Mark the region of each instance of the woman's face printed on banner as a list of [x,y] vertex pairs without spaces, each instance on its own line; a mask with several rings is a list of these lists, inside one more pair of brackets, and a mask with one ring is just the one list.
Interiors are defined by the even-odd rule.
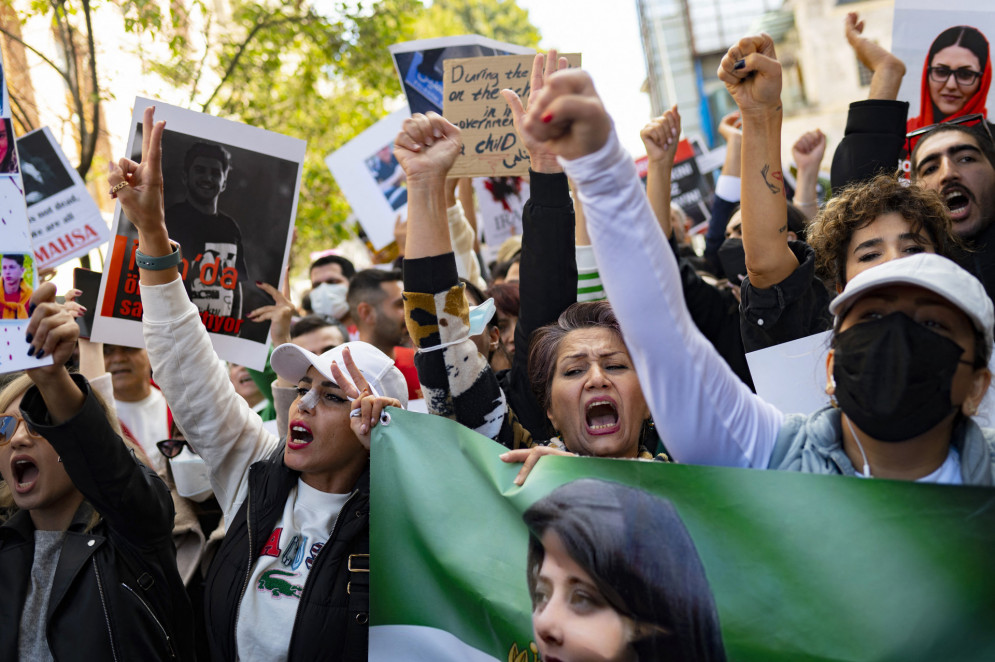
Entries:
[[548,417],[562,436],[570,452],[603,457],[636,457],[643,422],[650,416],[630,355],[620,337],[610,329],[591,327],[571,331],[563,339],[559,346],[550,394]]
[[949,116],[961,110],[978,89],[981,83],[980,76],[975,76],[972,83],[966,85],[958,82],[955,72],[960,69],[967,69],[974,72],[981,73],[981,64],[975,54],[967,48],[954,45],[941,50],[934,56],[930,67],[946,67],[951,73],[945,82],[938,82],[929,77],[929,86],[931,99],[939,111],[945,116]]
[[544,559],[537,577],[532,618],[535,636],[541,659],[545,662],[635,662],[636,655],[631,643],[635,629],[632,621],[618,613],[605,599],[588,573],[568,554],[559,535],[550,529],[540,539],[544,549]]

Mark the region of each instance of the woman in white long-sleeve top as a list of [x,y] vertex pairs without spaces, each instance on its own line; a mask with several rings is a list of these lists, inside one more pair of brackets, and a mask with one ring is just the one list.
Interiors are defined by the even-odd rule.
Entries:
[[[787,416],[749,391],[733,374],[693,325],[682,298],[677,266],[641,189],[632,160],[621,147],[590,78],[580,70],[556,73],[534,100],[523,128],[553,148],[578,188],[605,288],[619,319],[656,425],[676,461],[851,475],[859,474],[902,479],[992,485],[995,474],[995,445],[991,431],[980,429],[971,419],[991,380],[986,362],[992,347],[993,306],[978,281],[948,260],[934,255],[920,255],[877,266],[852,279],[830,310],[836,315],[835,349],[827,366],[827,392],[841,403],[808,416]],[[756,54],[744,54],[746,69]]]

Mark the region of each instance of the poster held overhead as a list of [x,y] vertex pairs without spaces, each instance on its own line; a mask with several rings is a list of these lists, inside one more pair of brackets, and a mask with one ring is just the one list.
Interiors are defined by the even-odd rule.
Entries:
[[468,58],[486,56],[535,53],[534,49],[501,42],[476,35],[463,35],[405,42],[392,45],[389,48],[412,114],[432,111],[443,115],[443,84],[444,62],[451,58]]
[[392,243],[394,223],[397,218],[406,219],[407,191],[405,174],[393,154],[394,141],[399,132],[404,119],[411,115],[406,108],[395,112],[374,124],[333,153],[326,157],[325,161],[375,250],[379,250]]
[[[268,325],[251,322],[246,315],[256,308],[272,303],[254,283],[258,281],[279,286],[287,266],[305,149],[304,141],[155,101],[156,119],[168,122],[162,140],[165,219],[170,238],[181,245],[182,261],[179,268],[187,293],[198,308],[220,358],[260,370],[264,366],[269,345]],[[93,338],[98,341],[137,347],[143,346],[138,268],[135,263],[138,232],[117,206],[110,254],[101,284],[99,311],[94,320]],[[128,145],[131,160],[141,159],[142,115],[152,100],[137,98]]]
[[110,231],[96,204],[91,197],[84,182],[61,149],[47,126],[18,138],[17,143],[29,223],[38,268],[54,267],[85,254],[108,241]]
[[[450,59],[445,61],[444,86],[444,116],[461,130],[463,149],[449,173],[452,177],[477,176],[493,177],[527,175],[529,167],[529,156],[514,127],[512,112],[500,93],[502,89],[514,89],[527,109],[534,55],[508,55],[503,56]],[[581,66],[581,54],[562,54],[572,68]]]

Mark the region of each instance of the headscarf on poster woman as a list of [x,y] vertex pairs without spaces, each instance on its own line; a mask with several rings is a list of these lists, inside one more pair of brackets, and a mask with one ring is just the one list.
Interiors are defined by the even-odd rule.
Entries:
[[941,32],[931,45],[922,69],[920,114],[907,120],[907,132],[967,115],[979,113],[987,117],[986,103],[992,76],[989,42],[978,29],[968,26],[954,26]]

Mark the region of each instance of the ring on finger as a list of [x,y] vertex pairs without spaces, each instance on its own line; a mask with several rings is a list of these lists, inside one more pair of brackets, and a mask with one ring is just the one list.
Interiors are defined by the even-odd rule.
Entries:
[[129,185],[127,181],[122,181],[114,186],[109,190],[111,195],[117,194],[116,193]]
[[359,408],[357,408],[350,411],[350,418],[357,418],[361,417],[363,411]]

